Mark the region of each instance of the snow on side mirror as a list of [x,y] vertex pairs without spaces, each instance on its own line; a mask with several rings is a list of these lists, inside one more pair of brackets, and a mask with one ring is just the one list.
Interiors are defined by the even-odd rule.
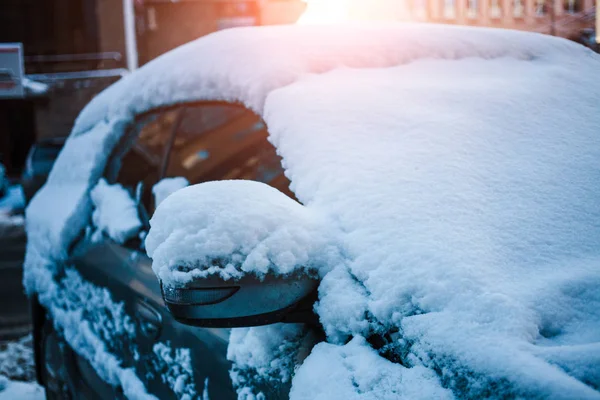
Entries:
[[153,262],[153,269],[160,282],[166,306],[178,321],[191,325],[213,327],[255,326],[280,322],[318,322],[312,310],[320,275],[338,258],[338,251],[329,228],[318,215],[268,185],[251,181],[217,181],[190,186],[177,191],[161,202],[150,221],[151,228],[146,240],[146,249]]

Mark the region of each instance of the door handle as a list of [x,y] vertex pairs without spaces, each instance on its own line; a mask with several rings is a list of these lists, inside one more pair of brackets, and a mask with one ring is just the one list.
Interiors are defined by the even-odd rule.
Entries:
[[137,321],[141,332],[146,338],[155,339],[160,335],[162,323],[162,318],[160,313],[153,307],[143,300],[139,300],[135,302],[135,318]]

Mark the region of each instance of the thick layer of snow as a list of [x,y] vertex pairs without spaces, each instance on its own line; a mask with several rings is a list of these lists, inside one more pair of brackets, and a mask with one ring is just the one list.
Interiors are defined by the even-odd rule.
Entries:
[[296,375],[290,397],[299,400],[328,400],[333,398],[348,400],[442,399],[454,399],[451,391],[440,386],[439,379],[434,372],[422,366],[408,368],[381,358],[378,353],[371,348],[362,337],[356,337],[345,346],[337,346],[327,343],[318,344]]
[[322,73],[338,68],[380,68],[406,64],[425,58],[453,60],[470,58],[493,59],[508,57],[521,60],[542,59],[592,59],[592,52],[565,40],[513,31],[428,25],[391,25],[381,26],[328,27],[324,26],[284,26],[240,28],[221,31],[185,45],[154,60],[98,95],[82,111],[44,186],[32,200],[27,210],[29,246],[25,271],[26,289],[30,294],[44,287],[44,280],[37,281],[34,276],[43,276],[43,272],[35,272],[46,266],[32,258],[32,253],[38,253],[47,261],[66,259],[66,250],[88,223],[92,208],[89,193],[99,180],[111,151],[138,114],[162,106],[196,100],[223,100],[241,103],[262,114],[264,102],[271,91],[299,80],[311,73]]
[[[346,272],[336,268],[323,278],[317,310],[331,341],[339,343],[348,358],[359,353],[358,348],[341,344],[350,336],[388,330],[399,330],[405,366],[425,366],[439,375],[442,383],[462,397],[600,398],[597,368],[600,355],[600,168],[600,115],[595,110],[600,100],[600,59],[583,53],[579,57],[487,60],[474,58],[457,61],[422,60],[403,66],[378,70],[341,70],[310,77],[270,94],[264,114],[273,142],[283,156],[295,195],[313,212],[322,213],[338,222],[347,258]],[[344,398],[344,384],[319,387],[307,393],[317,375],[309,363],[301,367],[293,384],[307,397]],[[316,347],[311,357],[320,357],[332,369],[340,367],[324,347]]]
[[267,326],[235,329],[231,331],[227,357],[234,364],[230,374],[234,386],[238,394],[238,398],[249,400],[264,398],[271,398],[270,393],[262,393],[266,389],[271,388],[274,393],[280,393],[281,386],[289,387],[296,366],[304,360],[314,345],[317,339],[314,333],[301,324],[276,324]]
[[99,232],[105,234],[114,241],[121,244],[133,237],[137,235],[141,228],[142,224],[139,218],[136,204],[128,191],[119,184],[109,185],[105,179],[100,179],[90,194],[94,209],[92,216],[93,225]]
[[156,208],[164,200],[173,193],[189,185],[189,181],[183,177],[174,177],[172,178],[164,178],[157,183],[153,186],[152,191],[154,198],[154,203]]
[[285,275],[298,270],[311,271],[323,270],[340,258],[336,246],[331,244],[332,233],[328,223],[279,191],[265,184],[253,181],[234,180],[211,182],[190,186],[175,192],[159,205],[150,222],[151,229],[145,240],[146,251],[153,260],[152,266],[154,271],[164,284],[179,285],[187,283],[194,279],[218,273],[226,279],[239,277],[244,273],[252,273],[261,276],[268,272]]
[[[92,210],[90,191],[97,184],[111,151],[137,114],[159,106],[202,99],[239,101],[264,116],[297,196],[306,206],[301,213],[332,222],[340,232],[336,241],[346,256],[345,264],[319,266],[324,276],[317,308],[332,344],[317,346],[293,379],[292,398],[342,398],[355,392],[392,396],[397,389],[412,399],[412,380],[420,381],[429,393],[445,394],[442,385],[460,396],[598,398],[598,290],[598,182],[599,80],[600,60],[592,52],[565,40],[518,32],[454,27],[409,25],[384,27],[282,27],[233,29],[214,34],[160,57],[97,96],[81,114],[47,181],[27,210],[28,246],[24,280],[29,293],[39,292],[47,308],[58,294],[51,280],[69,246],[90,221]],[[345,338],[398,329],[403,369],[394,367],[356,340],[344,345]],[[123,370],[101,345],[96,364],[110,383],[125,378]],[[99,340],[96,332],[72,337],[69,343],[87,357]],[[385,379],[377,380],[356,365],[358,359],[369,360]],[[341,378],[318,387],[311,383],[323,369]],[[55,311],[58,325],[74,329],[78,309],[66,317]],[[275,241],[257,255],[277,254],[289,244]],[[159,275],[185,281],[190,275],[170,276],[171,268],[158,262]],[[250,270],[279,270],[274,264],[257,262]],[[301,258],[282,258],[288,272]],[[171,258],[157,241],[155,251]],[[130,386],[128,395],[144,388]]]

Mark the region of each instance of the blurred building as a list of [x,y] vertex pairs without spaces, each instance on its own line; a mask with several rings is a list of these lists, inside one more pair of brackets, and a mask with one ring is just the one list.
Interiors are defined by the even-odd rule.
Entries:
[[[0,4],[0,43],[23,43],[25,75],[31,80],[47,84],[50,88],[47,101],[34,103],[18,100],[0,103],[0,161],[4,160],[11,173],[18,173],[22,167],[22,159],[34,138],[57,137],[68,135],[79,112],[95,95],[131,70],[180,45],[212,32],[234,26],[294,23],[303,11],[306,4],[301,0],[1,0]],[[17,143],[20,156],[15,158]]]
[[299,18],[306,4],[300,0],[180,0],[176,2],[160,0],[136,0],[135,4],[137,43],[139,63],[142,64],[175,47],[215,31],[238,26],[264,25],[293,23]]
[[498,27],[532,31],[551,34],[569,38],[579,35],[582,29],[593,27],[595,22],[594,5],[594,0],[431,0],[427,8],[423,9],[418,0],[414,2],[415,12],[431,21],[469,25]]
[[[439,23],[494,27],[524,30],[556,35],[572,39],[577,39],[584,29],[593,29],[595,25],[595,0],[368,0],[337,0],[336,5],[344,4],[345,20],[384,19],[388,20],[421,21]],[[319,4],[319,0],[314,0],[315,4]],[[313,5],[312,1],[309,6]]]

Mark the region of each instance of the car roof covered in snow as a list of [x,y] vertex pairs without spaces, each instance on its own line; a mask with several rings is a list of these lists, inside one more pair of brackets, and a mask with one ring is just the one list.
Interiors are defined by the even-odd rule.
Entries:
[[398,24],[368,25],[342,26],[282,26],[237,28],[214,33],[184,45],[157,58],[123,79],[93,99],[80,115],[74,129],[75,133],[83,132],[102,119],[113,119],[144,112],[153,108],[189,101],[208,99],[240,102],[260,114],[268,92],[289,84],[308,74],[319,74],[338,68],[383,68],[406,64],[421,59],[454,60],[468,58],[492,59],[506,57],[525,60],[550,59],[591,56],[591,51],[566,40],[545,35],[505,30],[425,24]]

